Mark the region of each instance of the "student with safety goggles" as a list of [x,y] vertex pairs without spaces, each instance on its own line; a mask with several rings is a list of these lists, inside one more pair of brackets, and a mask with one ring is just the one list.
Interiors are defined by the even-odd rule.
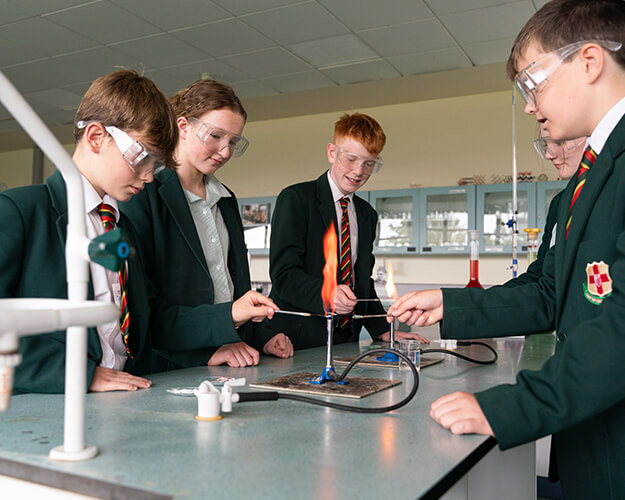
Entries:
[[262,320],[274,314],[275,303],[261,294],[251,290],[248,260],[238,203],[234,194],[216,178],[215,174],[233,157],[241,156],[250,144],[242,134],[247,115],[239,99],[229,86],[216,80],[199,80],[170,98],[176,115],[180,139],[175,150],[176,169],[163,169],[155,174],[155,182],[142,193],[121,208],[134,223],[140,235],[152,295],[151,326],[154,340],[158,345],[156,362],[161,369],[226,364],[237,368],[259,364],[259,351],[280,357],[290,357],[293,352],[290,339],[267,328]]

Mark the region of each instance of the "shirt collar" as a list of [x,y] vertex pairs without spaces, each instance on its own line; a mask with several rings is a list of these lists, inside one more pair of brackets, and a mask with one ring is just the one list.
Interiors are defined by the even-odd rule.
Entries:
[[596,153],[598,156],[600,154],[608,138],[618,123],[625,114],[625,98],[623,98],[614,106],[606,114],[601,120],[593,132],[588,141],[588,143]]
[[347,195],[343,195],[333,180],[330,174],[330,172],[328,169],[327,175],[332,195],[333,199],[335,203],[343,198],[347,198],[353,202],[353,198],[354,192]]
[[208,175],[205,182],[206,196],[206,200],[187,190],[183,190],[186,198],[189,204],[204,201],[208,204],[211,209],[222,198],[231,197],[230,193],[220,181],[213,175]]
[[115,214],[115,219],[116,223],[119,222],[120,212],[117,204],[117,200],[106,194],[101,198],[88,180],[81,174],[84,198],[85,210],[87,214],[91,213],[93,210],[97,210],[101,203],[105,203],[111,206]]

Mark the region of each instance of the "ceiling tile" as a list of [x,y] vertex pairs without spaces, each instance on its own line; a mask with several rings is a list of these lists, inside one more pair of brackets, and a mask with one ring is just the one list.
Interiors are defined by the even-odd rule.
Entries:
[[0,28],[0,45],[2,49],[0,52],[0,68],[3,67],[35,60],[40,59],[39,55],[39,48],[29,48],[22,46],[19,42],[21,41],[9,40],[2,36],[2,31]]
[[33,16],[38,16],[64,9],[72,8],[90,2],[90,0],[1,0],[0,9],[0,17],[2,24]]
[[362,61],[370,59],[379,58],[379,55],[365,44],[353,34],[347,34],[304,42],[287,46],[287,48],[316,68],[327,67],[346,63]]
[[250,75],[239,70],[217,59],[210,59],[203,61],[199,61],[183,65],[176,65],[162,69],[167,73],[177,77],[183,80],[188,84],[192,83],[201,78],[203,74],[208,73],[213,78],[228,83],[230,83],[250,80]]
[[514,42],[514,38],[507,38],[509,39],[496,40],[469,44],[465,44],[463,47],[473,62],[477,65],[483,65],[507,61],[510,54],[511,49]]
[[541,8],[550,1],[548,0],[532,0],[533,3],[537,10]]
[[386,58],[419,51],[426,51],[451,47],[457,44],[436,19],[428,19],[379,29],[360,32],[357,35]]
[[458,42],[462,44],[509,38],[514,38],[526,22],[534,13],[534,9],[530,2],[522,1],[503,5],[442,16],[441,21],[447,28]]
[[511,3],[518,1],[519,0],[424,0],[432,10],[438,16],[478,9]]
[[471,62],[461,50],[457,48],[448,48],[424,53],[423,52],[393,57],[388,59],[391,64],[401,72],[403,76],[407,76],[419,74],[471,67]]
[[71,9],[62,11],[46,16],[50,21],[66,27],[84,36],[102,43],[112,43],[141,37],[157,33],[159,29],[153,25],[109,2],[95,2]]
[[263,80],[263,82],[283,93],[288,93],[336,86],[336,84],[321,72],[315,71],[309,71],[300,73],[280,76]]
[[214,3],[207,0],[186,0],[182,1],[160,0],[110,0],[111,2],[162,29],[168,31],[230,18],[231,14]]
[[264,78],[310,70],[310,66],[306,64],[282,48],[272,48],[256,52],[228,57],[221,59],[226,63],[257,78]]
[[[71,84],[85,82],[91,82],[97,78],[104,75],[123,68],[133,69],[142,74],[146,69],[146,65],[132,56],[117,51],[113,48],[105,47],[101,47],[90,50],[59,57],[54,59],[66,68],[67,75],[61,77],[65,81],[59,86],[66,87]],[[97,60],[97,64],[92,63]]]
[[349,65],[322,70],[323,73],[339,84],[348,84],[395,78],[402,76],[390,64],[382,60],[374,61]]
[[317,3],[308,2],[300,4],[254,14],[242,16],[242,20],[270,38],[282,44],[290,44],[347,33],[348,29],[325,9]]
[[30,101],[35,101],[47,104],[53,106],[57,109],[68,110],[76,110],[82,98],[82,96],[64,89],[56,88],[52,88],[27,94],[24,97]]
[[160,70],[151,70],[145,72],[145,76],[151,79],[165,95],[169,97],[187,86],[189,82],[183,79],[179,78]]
[[279,95],[278,91],[258,81],[250,81],[248,82],[240,82],[233,85],[234,90],[245,106],[245,99],[275,95]]
[[302,0],[212,0],[216,3],[222,6],[223,8],[236,15],[242,15],[266,10],[302,2]]
[[415,20],[432,17],[432,11],[420,0],[394,0],[390,2],[383,2],[379,0],[317,0],[353,31],[357,31],[403,23]]
[[42,90],[53,87],[61,87],[75,82],[75,78],[80,78],[80,73],[77,73],[67,66],[61,61],[49,58],[46,59],[2,69],[5,75],[21,93],[27,93]]
[[168,34],[160,34],[153,36],[147,37],[136,40],[124,42],[118,44],[110,45],[112,49],[124,54],[126,54],[147,65],[154,67],[164,67],[179,64],[192,62],[207,59],[210,55]]
[[18,45],[26,48],[30,53],[35,52],[37,58],[51,56],[91,48],[97,46],[97,42],[84,37],[66,28],[53,23],[42,17],[35,17],[29,19],[10,24],[0,28],[0,36]]
[[48,125],[66,125],[73,124],[75,119],[76,111],[74,110],[63,110],[59,111],[53,111],[44,113],[40,116]]
[[253,28],[237,19],[232,19],[224,21],[177,31],[172,35],[191,44],[205,51],[215,57],[222,57],[271,47],[277,44],[258,32]]

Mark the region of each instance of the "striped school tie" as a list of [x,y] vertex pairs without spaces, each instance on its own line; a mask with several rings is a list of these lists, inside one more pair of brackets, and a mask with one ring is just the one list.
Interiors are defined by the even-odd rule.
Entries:
[[[344,197],[340,199],[340,203],[342,211],[341,223],[340,272],[340,283],[348,285],[353,290],[352,264],[351,253],[350,227],[349,223],[348,208],[349,198]],[[339,321],[339,328],[341,329],[349,324],[351,317],[350,315],[343,315]]]
[[569,208],[569,218],[566,227],[566,239],[568,239],[569,230],[572,218],[572,209],[578,198],[585,183],[587,174],[594,163],[596,159],[597,155],[589,144],[584,152],[578,171],[576,184]]
[[[127,267],[124,262],[124,265],[120,271],[118,271],[120,286],[121,298],[120,302],[121,314],[119,321],[122,338],[127,353],[132,360],[133,358],[130,352],[128,341],[129,333],[129,314],[127,302]],[[98,212],[99,214],[106,232],[107,232],[116,228],[115,214],[113,208],[109,205],[105,203],[101,203],[98,208]]]

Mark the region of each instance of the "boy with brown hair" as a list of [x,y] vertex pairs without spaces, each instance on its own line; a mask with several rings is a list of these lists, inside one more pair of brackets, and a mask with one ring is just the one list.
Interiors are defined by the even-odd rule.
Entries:
[[[327,157],[331,168],[316,180],[293,185],[284,189],[278,197],[273,215],[270,254],[271,297],[281,309],[325,314],[321,297],[324,264],[323,236],[333,223],[339,240],[337,290],[334,310],[338,314],[333,340],[338,343],[358,340],[363,323],[373,338],[389,339],[388,325],[382,317],[351,321],[343,319],[353,312],[364,315],[385,313],[380,302],[357,302],[356,299],[377,299],[372,278],[374,259],[372,252],[377,223],[377,214],[371,206],[355,194],[382,165],[380,154],[386,142],[386,137],[379,123],[370,116],[360,113],[344,114],[335,124],[333,142],[327,145]],[[273,328],[289,335],[296,349],[325,345],[327,340],[324,318],[304,318],[277,316],[271,322]],[[423,337],[415,334],[397,332],[396,338],[415,338],[427,342]],[[341,272],[341,264],[345,264],[345,272]],[[348,228],[341,237],[343,227]],[[341,254],[350,257],[341,259]]]
[[502,450],[553,433],[552,462],[557,468],[565,498],[625,498],[625,363],[625,288],[625,64],[625,2],[618,0],[555,0],[548,3],[531,18],[516,39],[508,64],[508,75],[515,80],[527,103],[525,112],[534,116],[552,139],[560,141],[589,135],[586,152],[579,168],[564,191],[558,215],[556,244],[547,254],[541,279],[537,283],[508,289],[500,287],[476,293],[470,290],[431,290],[403,295],[390,309],[408,324],[429,325],[441,320],[441,336],[457,338],[516,335],[556,329],[556,352],[539,371],[521,371],[514,385],[501,385],[476,394],[455,393],[441,397],[431,405],[431,417],[454,433],[481,433],[495,436]]
[[[153,179],[153,170],[160,163],[173,164],[172,154],[178,137],[174,114],[165,97],[152,81],[130,70],[121,70],[96,79],[79,104],[74,128],[75,146],[73,160],[81,174],[85,205],[84,214],[88,237],[93,238],[106,231],[105,225],[113,224],[123,229],[131,246],[137,241],[133,226],[119,212],[116,201],[129,199]],[[0,298],[38,297],[67,298],[65,255],[67,216],[66,186],[60,172],[56,172],[42,184],[8,190],[0,194]],[[92,391],[133,390],[150,387],[151,381],[137,375],[151,373],[151,343],[148,328],[148,299],[142,264],[138,256],[129,260],[120,273],[109,271],[94,263],[90,263],[89,299],[118,303],[124,312],[120,320],[88,329],[87,387]],[[63,393],[64,389],[65,367],[65,332],[58,331],[19,339],[23,360],[15,371],[15,392]]]

